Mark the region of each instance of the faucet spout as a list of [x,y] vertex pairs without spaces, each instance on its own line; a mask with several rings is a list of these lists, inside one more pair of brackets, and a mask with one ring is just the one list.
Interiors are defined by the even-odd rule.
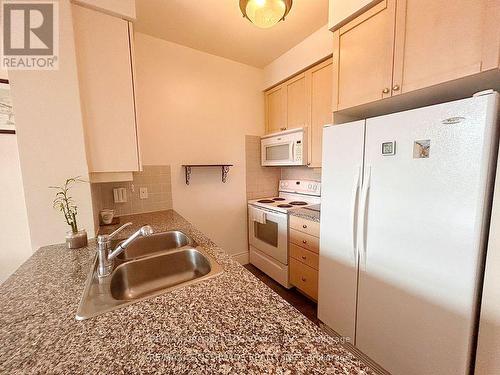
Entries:
[[129,246],[139,238],[142,237],[147,237],[153,234],[154,232],[151,226],[147,225],[148,226],[144,226],[132,235],[126,240],[117,246],[107,257],[109,261],[113,260],[115,258],[120,254]]
[[111,274],[113,267],[113,260],[129,246],[140,237],[146,237],[152,235],[154,231],[149,225],[144,226],[110,252],[111,239],[124,229],[133,223],[127,223],[118,229],[110,235],[102,235],[98,236],[98,255],[99,263],[97,272],[99,277],[105,277]]

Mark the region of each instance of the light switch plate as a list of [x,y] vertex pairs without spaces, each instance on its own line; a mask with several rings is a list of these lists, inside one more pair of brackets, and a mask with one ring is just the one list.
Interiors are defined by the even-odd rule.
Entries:
[[113,192],[114,203],[123,203],[127,202],[127,193],[126,188],[115,188],[114,187]]
[[140,190],[140,199],[147,199],[148,197],[148,191],[146,187],[141,187]]

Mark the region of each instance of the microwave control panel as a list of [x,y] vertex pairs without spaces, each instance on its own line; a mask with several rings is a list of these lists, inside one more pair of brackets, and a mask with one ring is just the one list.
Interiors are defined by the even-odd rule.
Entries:
[[302,160],[303,148],[302,141],[296,141],[295,152],[295,161],[299,162]]

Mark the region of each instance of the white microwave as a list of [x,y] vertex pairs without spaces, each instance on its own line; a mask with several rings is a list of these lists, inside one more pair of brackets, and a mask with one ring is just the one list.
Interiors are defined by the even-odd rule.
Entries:
[[261,138],[261,166],[300,166],[307,165],[307,135],[306,128],[297,128],[266,135]]

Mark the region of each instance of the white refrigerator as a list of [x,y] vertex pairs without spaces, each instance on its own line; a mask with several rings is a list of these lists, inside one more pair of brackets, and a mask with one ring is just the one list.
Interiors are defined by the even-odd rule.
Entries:
[[394,375],[451,375],[468,374],[474,352],[476,334],[478,301],[482,278],[497,149],[497,121],[499,94],[489,90],[467,99],[324,128],[323,139],[322,193],[318,313],[320,320],[339,334],[350,338],[355,346]]

